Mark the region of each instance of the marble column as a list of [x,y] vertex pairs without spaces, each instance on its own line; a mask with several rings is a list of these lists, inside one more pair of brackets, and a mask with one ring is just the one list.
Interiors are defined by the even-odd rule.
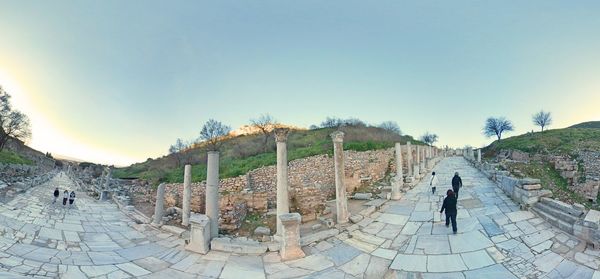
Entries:
[[279,216],[289,213],[289,204],[288,181],[288,172],[287,149],[287,140],[289,129],[283,128],[276,128],[274,131],[277,148],[277,209],[277,221],[276,234],[281,235],[283,228]]
[[182,220],[182,224],[183,226],[187,226],[190,224],[189,219],[190,219],[191,207],[191,197],[192,193],[191,184],[191,165],[187,164],[184,168],[184,186],[183,193]]
[[415,163],[416,165],[420,165],[420,159],[421,161],[420,154],[420,149],[421,149],[419,145],[416,145],[415,148],[416,152],[415,153]]
[[165,183],[162,183],[158,186],[157,191],[157,195],[156,199],[155,208],[154,218],[152,224],[158,226],[162,224],[162,220],[164,212],[164,205],[165,187]]
[[194,252],[203,254],[207,254],[209,251],[211,237],[210,226],[210,222],[209,218],[205,215],[195,213],[190,215],[189,221],[191,225],[190,235],[190,239],[189,243],[185,247],[185,249]]
[[111,170],[110,167],[107,171],[106,177],[105,178],[103,187],[106,189],[110,189],[110,182]]
[[415,160],[413,169],[414,171],[413,175],[417,180],[420,176],[421,170],[420,163],[421,159],[420,154],[420,147],[419,145],[415,145]]
[[481,162],[482,157],[481,150],[481,149],[476,150],[478,151],[477,156],[477,160],[480,164]]
[[347,205],[346,192],[346,187],[344,181],[345,177],[344,162],[343,141],[344,133],[341,131],[336,131],[330,135],[333,141],[334,149],[334,160],[335,174],[336,196],[336,205],[337,223],[340,224],[347,223],[349,216]]
[[419,150],[420,151],[419,158],[420,173],[424,173],[426,169],[425,160],[425,147],[423,146],[418,146],[420,147]]
[[395,144],[395,149],[396,171],[396,175],[395,180],[392,184],[392,188],[391,199],[395,200],[399,200],[401,197],[401,191],[400,191],[403,184],[403,171],[402,158],[401,145],[399,142]]
[[412,148],[411,143],[409,140],[406,145],[407,151],[407,160],[408,176],[412,176],[413,172],[413,162],[412,157],[413,159],[412,152]]
[[206,209],[205,211],[210,221],[211,239],[217,237],[218,237],[219,221],[219,212],[220,214],[219,205],[219,151],[209,151],[208,154],[207,173],[206,196]]
[[286,214],[278,215],[278,219],[280,219],[282,223],[282,241],[280,253],[281,257],[283,261],[293,260],[305,257],[305,254],[301,248],[300,241],[300,235],[299,228],[301,221],[301,215],[298,213],[288,213]]

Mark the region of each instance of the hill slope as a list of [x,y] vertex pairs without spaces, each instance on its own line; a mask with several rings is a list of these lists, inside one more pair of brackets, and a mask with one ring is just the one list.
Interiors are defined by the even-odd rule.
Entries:
[[585,122],[574,125],[569,127],[570,128],[587,128],[600,129],[600,121],[588,121],[590,122]]
[[[115,169],[113,173],[113,177],[124,178],[141,178],[155,182],[183,182],[183,163],[191,163],[194,167],[192,181],[201,181],[206,179],[206,147],[198,146],[183,152],[169,155],[156,159],[150,159],[145,162],[134,164],[128,167]],[[220,153],[220,178],[227,178],[242,175],[253,169],[276,164],[275,142],[271,136],[265,151],[262,135],[255,134],[237,136],[224,140]],[[373,150],[393,147],[395,143],[399,141],[403,144],[410,140],[414,144],[425,144],[419,141],[415,141],[411,136],[401,136],[383,129],[374,127],[344,127],[340,129],[346,134],[344,140],[344,149],[360,151]],[[312,130],[294,130],[290,132],[288,139],[288,161],[320,154],[333,154],[332,139],[328,136],[336,129],[332,128],[323,128]]]
[[530,153],[558,154],[567,155],[575,155],[580,150],[600,150],[600,129],[574,128],[567,128],[563,129],[548,130],[543,132],[528,133],[496,141],[484,149],[486,153],[493,153],[502,150],[514,149]]

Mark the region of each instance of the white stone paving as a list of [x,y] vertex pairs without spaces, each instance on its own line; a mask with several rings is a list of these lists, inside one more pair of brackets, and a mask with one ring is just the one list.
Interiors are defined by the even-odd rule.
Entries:
[[460,157],[445,158],[434,168],[442,185],[448,185],[455,170],[461,174],[464,184],[458,204],[458,234],[454,235],[438,214],[445,188],[438,186],[438,193],[432,195],[426,182],[422,182],[405,193],[400,201],[389,201],[381,206],[381,210],[366,216],[350,230],[332,238],[304,247],[306,258],[282,263],[278,253],[272,252],[257,256],[247,256],[214,251],[201,255],[184,251],[181,238],[146,225],[133,222],[109,202],[99,202],[80,193],[73,209],[50,204],[52,191],[55,186],[77,190],[67,176],[59,175],[47,183],[35,187],[6,204],[0,206],[0,278],[17,278],[21,276],[45,278],[339,278],[590,278],[599,278],[600,252],[585,247],[579,240],[551,226],[530,212],[522,211],[489,180]]

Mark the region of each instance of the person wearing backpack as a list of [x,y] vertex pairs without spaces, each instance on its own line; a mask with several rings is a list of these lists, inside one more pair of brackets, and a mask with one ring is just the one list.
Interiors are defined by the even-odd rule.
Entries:
[[53,202],[51,203],[55,204],[60,194],[59,188],[57,187],[56,187],[53,193]]
[[438,179],[435,172],[432,172],[432,176],[430,181],[431,191],[432,189],[432,194],[435,194],[436,188],[436,187],[439,183]]
[[446,218],[445,225],[448,228],[451,221],[452,225],[452,229],[454,234],[458,233],[457,232],[457,223],[456,219],[457,215],[457,201],[452,190],[449,189],[447,192],[447,197],[444,199],[442,207],[440,213],[441,214],[445,211]]
[[462,180],[458,172],[455,172],[455,174],[453,178],[452,179],[452,187],[453,191],[455,194],[456,199],[458,199],[458,197],[459,191],[462,186]]
[[73,191],[72,190],[69,196],[69,207],[71,208],[74,202],[75,198],[75,192]]

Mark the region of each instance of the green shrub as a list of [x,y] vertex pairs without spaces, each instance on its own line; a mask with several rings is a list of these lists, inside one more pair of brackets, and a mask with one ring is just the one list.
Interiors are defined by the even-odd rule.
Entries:
[[29,165],[33,165],[33,161],[30,160],[25,158],[14,152],[8,150],[4,150],[0,152],[0,163],[7,164],[14,164]]

